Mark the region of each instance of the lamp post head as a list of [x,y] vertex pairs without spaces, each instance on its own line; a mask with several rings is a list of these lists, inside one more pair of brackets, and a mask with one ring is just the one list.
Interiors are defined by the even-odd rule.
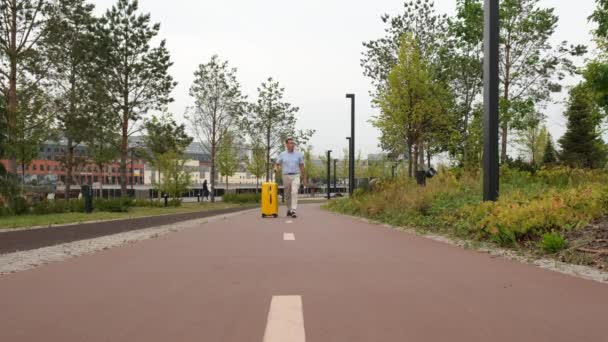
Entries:
[[355,95],[356,94],[346,94],[346,98],[349,98],[354,99]]

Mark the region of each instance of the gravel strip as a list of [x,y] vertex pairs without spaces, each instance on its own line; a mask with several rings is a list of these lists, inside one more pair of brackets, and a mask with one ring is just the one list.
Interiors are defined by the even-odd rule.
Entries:
[[166,225],[148,228],[110,235],[86,240],[82,240],[33,250],[23,251],[0,255],[0,276],[27,270],[47,264],[104,250],[162,236],[173,232],[177,232],[185,229],[198,227],[208,223],[251,212],[253,210],[248,210],[230,214],[226,214],[179,222]]

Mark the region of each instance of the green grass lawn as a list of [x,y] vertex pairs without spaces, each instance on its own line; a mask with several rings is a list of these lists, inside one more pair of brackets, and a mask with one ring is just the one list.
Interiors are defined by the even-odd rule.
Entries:
[[218,202],[220,203],[185,203],[180,207],[157,208],[155,207],[133,207],[127,212],[122,213],[104,212],[94,212],[90,214],[82,213],[68,213],[41,215],[26,215],[20,216],[0,217],[0,230],[5,230],[15,228],[20,228],[42,226],[55,225],[93,221],[104,220],[123,219],[152,216],[197,212],[223,209],[239,207],[244,207],[244,205]]

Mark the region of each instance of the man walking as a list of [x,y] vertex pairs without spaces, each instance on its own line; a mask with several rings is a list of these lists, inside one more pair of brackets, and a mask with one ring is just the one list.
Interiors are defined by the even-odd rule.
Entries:
[[286,215],[296,218],[296,214],[298,197],[298,191],[300,184],[300,178],[302,177],[305,186],[307,182],[304,167],[304,157],[299,151],[295,151],[295,144],[294,139],[290,138],[286,140],[286,151],[280,153],[273,170],[277,171],[281,166],[283,178],[284,192],[288,211]]

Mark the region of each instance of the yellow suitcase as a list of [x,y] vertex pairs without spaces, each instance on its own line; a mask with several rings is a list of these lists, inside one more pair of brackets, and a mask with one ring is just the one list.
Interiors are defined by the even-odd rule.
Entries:
[[262,192],[261,203],[262,217],[278,217],[278,209],[279,205],[278,200],[278,184],[273,182],[264,182],[262,185]]

